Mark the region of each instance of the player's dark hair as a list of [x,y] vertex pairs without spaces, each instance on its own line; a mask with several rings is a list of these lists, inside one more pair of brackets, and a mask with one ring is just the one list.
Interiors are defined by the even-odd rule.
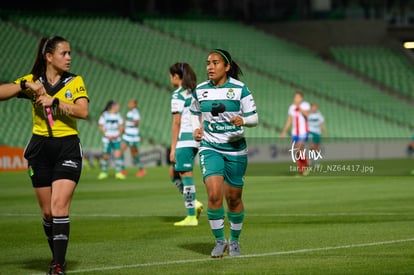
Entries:
[[101,110],[101,114],[105,112],[110,110],[112,107],[113,106],[116,104],[116,101],[112,100],[109,100],[102,111]]
[[171,75],[175,75],[176,74],[179,76],[182,81],[182,87],[190,91],[191,92],[196,88],[197,82],[196,74],[195,73],[191,66],[187,63],[176,63],[171,66],[170,65],[169,71]]
[[138,104],[137,99],[133,98],[131,98],[130,101],[133,102],[136,107]]
[[54,53],[55,50],[58,43],[63,42],[68,42],[65,38],[58,36],[55,36],[51,37],[43,37],[40,41],[38,45],[38,48],[36,57],[35,62],[32,68],[31,73],[34,77],[33,78],[34,81],[38,79],[38,78],[46,73],[46,54],[49,53]]
[[226,66],[229,64],[230,64],[230,69],[227,73],[227,76],[238,80],[239,78],[239,76],[243,75],[243,73],[239,65],[233,60],[231,55],[228,51],[221,49],[215,49],[209,54],[213,53],[217,53],[222,57],[224,61]]
[[299,95],[303,98],[304,98],[304,94],[302,92],[298,91],[296,91],[294,95]]

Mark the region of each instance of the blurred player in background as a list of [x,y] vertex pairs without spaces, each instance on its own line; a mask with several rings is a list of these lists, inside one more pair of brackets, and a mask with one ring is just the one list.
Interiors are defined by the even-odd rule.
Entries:
[[99,128],[103,135],[102,140],[101,172],[98,177],[98,179],[104,179],[108,177],[108,167],[112,152],[115,159],[115,178],[120,179],[124,179],[127,177],[121,172],[124,166],[121,151],[121,137],[124,130],[123,119],[119,111],[120,107],[119,103],[113,100],[107,101],[107,103],[99,118],[98,122]]
[[36,59],[30,74],[20,78],[13,83],[0,85],[0,100],[16,97],[32,100],[33,134],[23,156],[28,160],[29,174],[42,213],[44,230],[53,256],[48,274],[64,275],[66,263],[65,258],[68,245],[70,229],[69,209],[74,191],[80,178],[82,166],[82,148],[78,136],[77,123],[76,119],[87,119],[89,100],[82,77],[69,72],[71,61],[71,50],[69,42],[62,37],[56,36],[47,38],[42,38],[39,44]]
[[[143,177],[146,173],[146,171],[141,163],[138,149],[140,140],[139,130],[139,126],[141,117],[140,118],[140,113],[137,106],[137,101],[134,99],[130,99],[128,102],[128,111],[126,115],[124,132],[122,136],[121,149],[121,155],[124,156],[124,153],[129,147],[132,159],[134,165],[138,167],[138,172],[136,173],[136,177]],[[123,167],[122,171],[126,176],[126,172]]]
[[[320,146],[322,138],[323,137],[327,137],[327,131],[325,125],[325,120],[323,115],[320,111],[317,103],[313,102],[312,104],[311,102],[311,109],[308,118],[309,134],[310,140],[310,144],[309,149],[312,150],[320,151]],[[310,160],[313,166],[317,166],[318,164],[318,160]]]
[[188,63],[174,63],[169,69],[171,84],[177,89],[172,93],[171,104],[171,111],[173,115],[170,158],[172,164],[170,167],[170,176],[171,180],[178,188],[181,194],[183,194],[185,207],[187,212],[187,216],[184,220],[174,223],[175,226],[198,226],[198,218],[204,206],[196,198],[196,190],[193,175],[193,171],[194,159],[198,151],[199,143],[195,141],[192,132],[189,107],[191,103],[192,93],[196,86],[196,74]]
[[281,138],[285,137],[288,130],[291,126],[292,141],[294,142],[294,149],[298,156],[296,161],[298,168],[299,173],[306,176],[309,171],[307,168],[309,166],[308,162],[306,158],[306,154],[299,154],[299,151],[304,151],[308,137],[309,132],[308,123],[308,118],[310,110],[310,104],[304,100],[304,95],[300,92],[295,92],[293,99],[293,103],[289,107],[288,112],[288,116],[284,127],[281,133]]
[[407,154],[410,158],[411,157],[414,155],[414,135],[413,135],[410,142],[407,147]]
[[[414,154],[414,135],[413,135],[410,142],[407,147],[407,153],[409,157],[412,157]],[[414,175],[414,169],[410,171],[411,175]]]
[[[258,125],[258,116],[256,112],[256,106],[252,95],[244,83],[238,80],[241,71],[237,63],[233,61],[229,52],[221,49],[215,49],[208,55],[206,68],[209,80],[198,85],[194,92],[191,106],[193,134],[196,140],[200,142],[200,165],[208,197],[208,217],[211,230],[217,242],[211,253],[212,258],[222,257],[225,251],[229,248],[229,256],[236,256],[240,255],[239,237],[242,229],[245,214],[242,194],[244,183],[244,178],[248,163],[247,146],[243,127],[252,127]],[[230,226],[230,236],[228,243],[225,238],[224,225],[225,212],[223,204],[225,198],[228,209],[227,213]]]

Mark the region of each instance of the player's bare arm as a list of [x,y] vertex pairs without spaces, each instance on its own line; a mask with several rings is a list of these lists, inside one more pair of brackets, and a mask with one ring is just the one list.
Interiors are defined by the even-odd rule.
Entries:
[[176,146],[178,141],[179,133],[181,125],[181,114],[177,113],[175,113],[174,115],[173,113],[172,132],[171,141],[170,160],[172,162],[176,162],[175,156]]
[[[7,100],[16,96],[23,90],[21,84],[9,83],[1,85],[0,86],[0,100]],[[24,85],[28,91],[30,93],[36,96],[40,96],[46,94],[46,92],[42,84],[38,83],[30,82],[25,82]]]
[[203,131],[201,121],[201,115],[198,115],[192,114],[190,117],[193,130],[193,134],[194,138],[197,142],[200,142],[203,138]]

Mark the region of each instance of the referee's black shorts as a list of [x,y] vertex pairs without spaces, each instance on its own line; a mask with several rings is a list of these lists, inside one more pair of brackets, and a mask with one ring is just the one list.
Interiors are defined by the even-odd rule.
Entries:
[[78,183],[81,174],[82,162],[82,148],[78,136],[74,135],[63,137],[45,137],[37,135],[33,135],[25,149],[24,156],[28,162],[29,175],[31,178],[33,187],[42,187],[51,186],[54,181],[61,179],[68,179]]

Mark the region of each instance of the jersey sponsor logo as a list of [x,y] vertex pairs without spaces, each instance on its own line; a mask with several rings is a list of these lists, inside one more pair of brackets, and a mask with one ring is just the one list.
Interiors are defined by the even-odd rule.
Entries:
[[202,94],[203,97],[206,98],[208,97],[208,91],[204,91]]
[[220,113],[224,113],[226,110],[226,106],[222,103],[213,103],[212,105],[211,114],[212,114],[214,118],[215,117],[219,116]]
[[227,93],[226,96],[228,99],[233,99],[235,97],[235,93],[233,89],[231,88],[230,88]]
[[220,133],[224,133],[228,131],[232,131],[239,128],[233,124],[225,124],[215,123],[211,123],[207,125],[209,126],[208,127],[211,132]]
[[65,98],[69,100],[72,100],[73,99],[73,95],[71,91],[70,90],[66,90],[65,94]]

